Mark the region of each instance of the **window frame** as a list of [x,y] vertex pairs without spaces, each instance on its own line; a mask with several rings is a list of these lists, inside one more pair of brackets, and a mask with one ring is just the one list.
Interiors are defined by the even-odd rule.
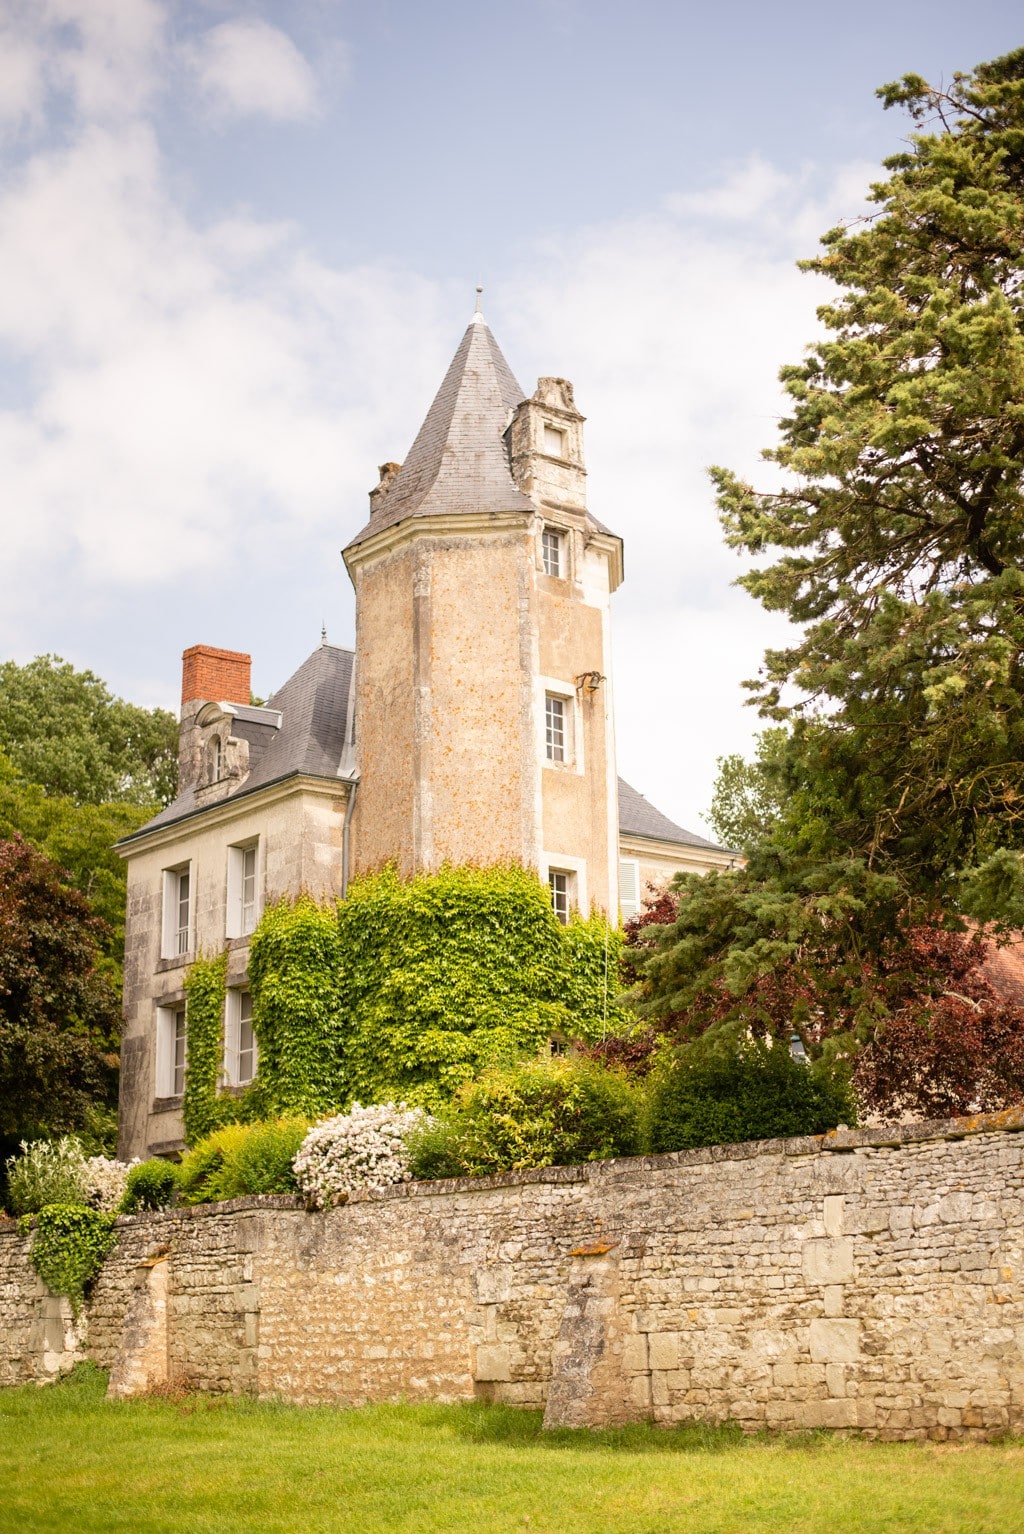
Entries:
[[566,701],[562,695],[546,691],[544,724],[545,742],[545,761],[557,765],[566,765],[569,761],[569,736]]
[[548,883],[552,906],[556,918],[562,926],[567,926],[573,909],[572,892],[573,876],[572,871],[563,868],[549,867],[548,872]]
[[[163,870],[161,957],[165,959],[184,958],[193,951],[194,918],[195,914],[195,893],[192,860],[188,861]],[[183,902],[181,892],[182,880],[187,880],[187,891]],[[185,925],[181,925],[183,904],[185,909]]]
[[[568,461],[568,432],[566,428],[548,420],[544,420],[542,426],[543,451],[544,455],[562,462]],[[552,439],[556,436],[558,440],[558,451],[553,450],[555,445]]]
[[183,1001],[173,1001],[156,1005],[156,1020],[155,1096],[159,1099],[180,1099],[183,1094],[187,1070],[187,1004]]
[[544,574],[553,579],[566,579],[568,574],[567,565],[567,541],[565,533],[560,529],[546,523],[541,530],[541,558]]
[[[227,938],[248,938],[254,931],[262,912],[261,883],[261,838],[256,836],[239,843],[230,845],[227,850],[225,933]],[[252,900],[246,901],[246,884],[251,878]],[[245,870],[250,854],[253,860],[251,874]]]
[[[542,767],[553,770],[572,772],[582,775],[585,769],[582,715],[573,683],[559,678],[541,676],[537,681],[536,697],[538,737],[538,750]],[[549,754],[548,699],[561,702],[563,725],[563,754],[561,758]]]
[[[258,1069],[258,1043],[252,1025],[252,993],[249,985],[229,986],[226,997],[224,1036],[224,1053],[222,1065],[222,1078],[225,1085],[233,1087],[246,1087],[254,1080]],[[249,1054],[250,1074],[242,1076],[242,1059],[244,1054]],[[243,1030],[247,1024],[249,1031],[249,1044],[243,1049]]]

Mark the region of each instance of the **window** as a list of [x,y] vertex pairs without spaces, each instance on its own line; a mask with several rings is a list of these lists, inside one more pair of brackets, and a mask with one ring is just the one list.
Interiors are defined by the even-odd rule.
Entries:
[[546,574],[550,576],[559,577],[563,576],[562,535],[554,529],[544,528],[542,535],[542,547],[543,567]]
[[157,1025],[156,1096],[162,1098],[180,1097],[183,1093],[187,1060],[187,1034],[186,1009],[183,1004],[157,1008]]
[[549,761],[562,763],[566,761],[566,699],[550,694],[545,694],[545,754]]
[[211,740],[208,750],[209,758],[209,781],[214,784],[220,780],[222,773],[222,748],[220,736],[216,734]]
[[253,932],[259,916],[258,863],[259,840],[228,848],[227,905],[226,935],[230,938],[248,936]]
[[547,455],[559,458],[565,458],[566,434],[563,430],[545,422],[543,430],[544,451]]
[[570,905],[570,885],[571,875],[566,871],[551,869],[548,875],[553,910],[560,923],[564,925],[568,924]]
[[252,1024],[252,1000],[250,991],[240,992],[239,1003],[239,1018],[238,1061],[237,1078],[240,1084],[250,1082],[255,1075],[256,1045]]
[[252,1023],[252,993],[246,989],[229,989],[227,996],[227,1006],[225,1028],[224,1078],[227,1084],[241,1086],[250,1083],[255,1077],[258,1058],[258,1051]]
[[638,861],[634,859],[621,859],[619,865],[619,906],[621,919],[624,924],[638,914],[640,908],[639,867]]
[[191,864],[186,864],[177,868],[164,871],[163,927],[162,956],[167,959],[187,954],[191,948]]

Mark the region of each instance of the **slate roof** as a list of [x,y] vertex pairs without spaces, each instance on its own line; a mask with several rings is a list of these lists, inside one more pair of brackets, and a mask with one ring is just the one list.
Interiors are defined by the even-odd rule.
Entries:
[[[329,778],[344,776],[353,767],[350,703],[354,652],[324,643],[319,646],[262,709],[233,704],[231,736],[249,741],[250,772],[241,788],[226,797],[234,800],[274,782],[298,774]],[[199,805],[190,787],[124,842],[183,819],[196,812],[224,804],[225,799],[208,800]]]
[[648,802],[646,798],[620,777],[618,783],[619,819],[620,834],[637,836],[721,852],[726,852],[730,850],[685,829],[677,825]]
[[411,517],[447,513],[513,510],[534,511],[533,504],[513,482],[503,435],[516,408],[526,396],[479,312],[470,323],[409,453],[365,527],[352,538],[348,547],[356,546],[372,534]]

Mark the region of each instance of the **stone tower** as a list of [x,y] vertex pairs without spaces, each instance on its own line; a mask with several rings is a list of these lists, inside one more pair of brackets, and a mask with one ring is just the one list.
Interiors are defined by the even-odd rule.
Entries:
[[355,734],[361,783],[352,819],[353,871],[369,870],[393,859],[405,873],[456,863],[513,860],[535,868],[551,885],[556,910],[601,908],[617,918],[618,829],[609,629],[610,595],[622,578],[622,544],[586,510],[581,417],[567,381],[545,377],[527,400],[479,311],[472,320],[404,464],[385,464],[370,500],[370,520],[343,552],[356,592]]

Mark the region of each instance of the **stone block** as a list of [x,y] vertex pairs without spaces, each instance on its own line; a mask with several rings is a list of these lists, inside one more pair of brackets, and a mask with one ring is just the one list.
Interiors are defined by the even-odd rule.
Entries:
[[665,1332],[649,1334],[648,1341],[650,1366],[651,1370],[673,1370],[678,1367],[679,1357],[679,1333]]
[[824,1204],[823,1218],[826,1235],[830,1237],[838,1237],[843,1235],[845,1198],[841,1195],[825,1195]]
[[855,1320],[821,1319],[810,1322],[809,1339],[811,1358],[815,1363],[838,1364],[851,1362],[860,1358],[860,1322]]
[[648,1362],[647,1337],[641,1333],[626,1336],[623,1341],[622,1358],[622,1364],[623,1370],[627,1375],[647,1372],[649,1366]]
[[826,1399],[805,1402],[796,1409],[802,1426],[809,1428],[833,1428],[856,1427],[858,1423],[858,1403],[851,1399]]
[[510,1381],[511,1374],[509,1350],[506,1345],[492,1344],[478,1347],[476,1351],[476,1366],[473,1377],[478,1381],[485,1382],[489,1381],[496,1382]]
[[827,1285],[824,1290],[824,1310],[826,1317],[834,1318],[843,1316],[845,1302],[845,1288],[840,1285]]
[[803,1277],[808,1284],[825,1286],[849,1282],[854,1276],[853,1243],[850,1238],[835,1238],[814,1238],[805,1242],[802,1251],[802,1265]]

